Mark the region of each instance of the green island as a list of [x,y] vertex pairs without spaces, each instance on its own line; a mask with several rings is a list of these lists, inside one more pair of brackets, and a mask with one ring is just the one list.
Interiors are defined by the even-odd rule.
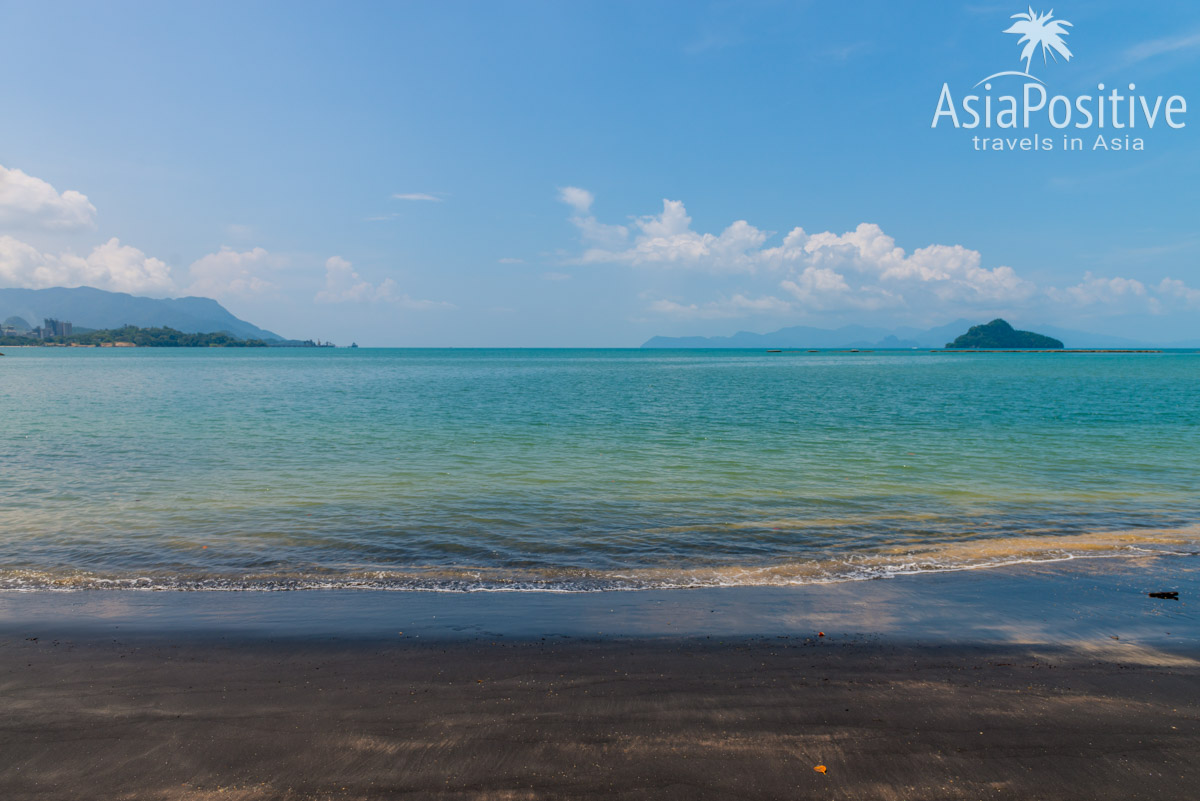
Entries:
[[1016,330],[1009,323],[1002,319],[995,319],[989,323],[970,327],[967,332],[946,345],[946,349],[1001,348],[1034,349],[1064,349],[1064,343],[1057,339],[1032,332]]
[[260,339],[242,339],[223,332],[211,333],[186,333],[167,327],[140,328],[136,326],[124,326],[119,328],[75,333],[65,336],[55,336],[42,339],[19,335],[0,336],[0,346],[146,347],[267,347],[268,343]]

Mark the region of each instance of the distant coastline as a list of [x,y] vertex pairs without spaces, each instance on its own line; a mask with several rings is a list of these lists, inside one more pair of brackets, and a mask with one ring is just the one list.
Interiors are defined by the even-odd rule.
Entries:
[[62,336],[36,337],[25,334],[13,334],[0,336],[0,347],[69,347],[73,348],[188,347],[255,348],[278,347],[335,347],[332,343],[314,341],[245,339],[234,336],[226,332],[204,333],[186,333],[167,327],[142,328],[135,326],[125,326],[118,328],[69,334]]
[[0,288],[0,328],[12,326],[20,330],[31,330],[38,320],[45,318],[61,321],[71,321],[76,329],[110,330],[128,326],[147,328],[163,327],[186,333],[206,333],[225,332],[236,338],[251,340],[283,341],[284,337],[238,318],[213,299],[200,297],[158,299],[102,290],[93,287],[82,286],[38,289]]
[[[959,319],[947,324],[928,329],[905,327],[888,328],[862,325],[849,325],[834,329],[825,329],[806,326],[793,326],[766,333],[743,331],[727,336],[654,336],[639,346],[644,349],[788,349],[835,349],[916,350],[936,348],[940,349],[975,325],[976,321]],[[1049,324],[1039,324],[1031,327],[1037,332],[1062,343],[1063,347],[1076,350],[1099,350],[1194,349],[1200,346],[1200,339],[1193,338],[1180,340],[1138,339],[1069,329]],[[1013,347],[1008,343],[1002,345],[998,343],[994,347]],[[978,347],[993,347],[981,343]]]

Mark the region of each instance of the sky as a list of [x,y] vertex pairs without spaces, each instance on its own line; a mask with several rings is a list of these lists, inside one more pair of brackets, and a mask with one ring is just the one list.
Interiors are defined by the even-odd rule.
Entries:
[[[1047,324],[1163,342],[1200,338],[1200,104],[1200,6],[1192,2],[1063,2],[1052,5],[1071,56],[1032,54],[1028,71],[1050,96],[1096,96],[1099,82],[1154,101],[1179,95],[1188,107],[1170,128],[1160,113],[1153,128],[1057,130],[1035,113],[1029,129],[956,129],[944,117],[932,127],[944,84],[959,107],[965,94],[1022,95],[1026,77],[998,77],[990,93],[974,84],[987,76],[1026,68],[1013,14],[1052,10],[1015,2],[452,2],[27,3],[0,2],[0,287],[90,286],[154,297],[213,296],[239,317],[285,336],[380,346],[636,346],[653,335],[719,335],[800,325],[936,326],[961,318]],[[1056,149],[976,151],[974,136],[1051,139]],[[1142,150],[1093,149],[1096,137],[1142,139]],[[1080,138],[1082,150],[1063,150],[1063,134]]]

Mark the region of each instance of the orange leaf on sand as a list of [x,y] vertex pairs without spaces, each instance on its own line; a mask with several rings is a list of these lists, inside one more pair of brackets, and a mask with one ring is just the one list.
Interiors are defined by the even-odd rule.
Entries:
[[825,636],[824,632],[819,632],[818,635],[819,637],[823,637]]
[[823,765],[818,765],[813,767],[814,771],[823,774],[827,774],[827,767]]

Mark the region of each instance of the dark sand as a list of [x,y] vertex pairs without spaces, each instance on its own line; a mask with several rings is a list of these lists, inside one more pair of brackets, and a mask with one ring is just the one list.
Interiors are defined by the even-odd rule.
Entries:
[[[1173,575],[1185,601],[1156,601],[1114,589],[1130,579],[1119,579],[1079,572],[1009,577],[1020,598],[974,597],[982,585],[972,578],[911,582],[909,597],[932,594],[958,601],[971,644],[917,626],[919,602],[900,615],[903,624],[878,633],[800,632],[812,598],[848,596],[894,604],[900,581],[767,594],[796,604],[790,630],[773,636],[705,636],[694,633],[666,636],[433,635],[381,634],[334,637],[294,629],[223,634],[204,627],[117,632],[130,621],[111,610],[96,613],[117,624],[71,629],[79,614],[54,620],[31,610],[126,603],[127,595],[99,593],[0,599],[0,799],[490,798],[1193,799],[1200,794],[1200,653],[1187,600],[1192,579]],[[966,623],[974,613],[1009,614],[1016,632],[1032,585],[1059,592],[1067,580],[1074,596],[1090,587],[1096,618],[1059,627],[1073,633],[1060,644],[1046,641],[1055,620],[1037,619],[1026,642],[983,637]],[[141,598],[179,610],[216,603],[240,609],[286,602],[256,594],[142,594]],[[497,597],[442,603],[434,596],[404,600],[437,608],[469,603],[491,608],[543,602]],[[720,595],[679,593],[698,609]],[[574,603],[608,609],[609,597],[594,596]],[[1158,620],[1162,631],[1138,640]],[[382,594],[360,595],[369,606]]]

